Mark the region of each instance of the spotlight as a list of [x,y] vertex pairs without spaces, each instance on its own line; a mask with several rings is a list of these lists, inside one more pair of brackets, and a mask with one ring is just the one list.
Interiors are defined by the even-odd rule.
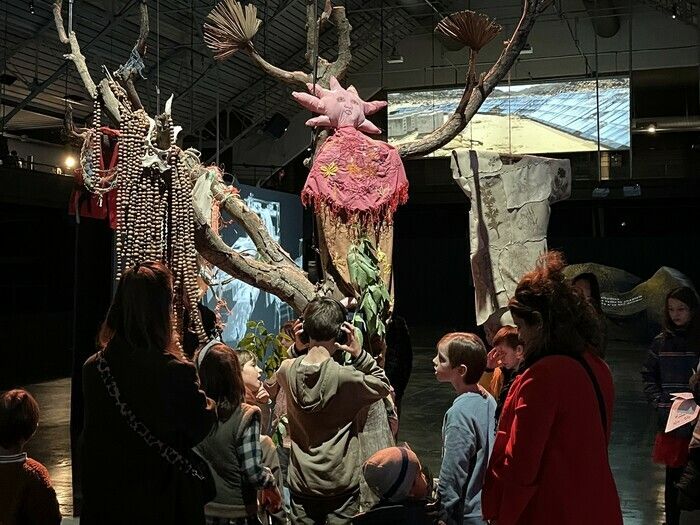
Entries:
[[386,62],[390,64],[399,64],[404,62],[404,59],[402,55],[398,53],[398,51],[395,45],[392,48],[390,55],[387,57]]
[[65,158],[64,163],[65,166],[67,170],[71,170],[75,167],[77,162],[74,156],[70,155]]
[[646,129],[647,133],[653,134],[656,133],[656,128],[655,124],[651,123],[653,124],[649,124]]
[[29,0],[29,11],[31,15],[34,15],[35,13],[34,4],[33,0]]

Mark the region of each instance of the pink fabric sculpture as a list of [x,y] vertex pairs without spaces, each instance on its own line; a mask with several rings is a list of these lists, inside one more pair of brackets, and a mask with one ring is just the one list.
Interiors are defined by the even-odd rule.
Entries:
[[317,211],[320,204],[327,206],[344,221],[353,222],[357,220],[364,224],[377,224],[384,221],[391,221],[397,206],[406,202],[408,194],[408,183],[401,159],[396,149],[385,142],[371,139],[361,132],[379,134],[381,130],[365,118],[386,106],[386,101],[363,102],[353,85],[344,90],[335,77],[331,77],[329,90],[317,85],[307,84],[310,94],[294,92],[293,97],[304,107],[320,115],[307,120],[306,125],[334,128],[334,132],[321,146],[317,152],[309,175],[302,193],[302,202],[306,205],[313,204]]
[[343,88],[334,76],[330,78],[330,90],[314,84],[306,84],[311,94],[294,92],[293,96],[302,106],[320,115],[307,120],[306,125],[332,128],[331,134],[317,151],[301,196],[304,206],[313,205],[319,226],[319,244],[323,268],[333,276],[341,292],[348,296],[355,296],[358,292],[351,283],[347,266],[347,256],[350,246],[365,237],[374,243],[382,263],[382,278],[390,291],[392,286],[391,264],[393,243],[393,215],[398,205],[406,202],[408,197],[408,183],[401,159],[396,149],[384,142],[372,139],[362,132],[377,134],[382,131],[365,118],[386,106],[384,101],[367,102],[362,100],[354,87]]

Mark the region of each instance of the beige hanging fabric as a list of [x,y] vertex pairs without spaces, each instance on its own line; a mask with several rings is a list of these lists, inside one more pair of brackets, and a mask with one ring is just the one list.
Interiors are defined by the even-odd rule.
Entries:
[[471,201],[469,234],[471,267],[474,282],[477,324],[496,325],[506,311],[508,300],[513,296],[518,282],[524,273],[534,268],[538,256],[547,249],[546,236],[551,204],[569,197],[571,189],[570,161],[531,156],[509,156],[463,149],[453,151],[452,164],[453,177]]

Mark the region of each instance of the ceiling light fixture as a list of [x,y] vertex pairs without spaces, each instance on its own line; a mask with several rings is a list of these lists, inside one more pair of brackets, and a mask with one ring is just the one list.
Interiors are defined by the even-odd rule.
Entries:
[[532,54],[533,52],[533,48],[531,44],[527,43],[526,43],[520,52],[520,54]]
[[394,45],[390,54],[387,58],[386,62],[390,64],[399,64],[404,62],[404,59],[402,55],[398,53],[398,49],[397,51],[396,45]]

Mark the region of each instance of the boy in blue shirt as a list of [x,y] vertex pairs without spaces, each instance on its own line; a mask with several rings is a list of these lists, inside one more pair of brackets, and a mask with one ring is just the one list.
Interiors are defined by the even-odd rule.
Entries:
[[440,471],[438,489],[441,507],[440,520],[448,525],[485,525],[481,510],[481,491],[488,461],[495,438],[495,419],[496,401],[477,384],[486,366],[486,349],[480,338],[476,334],[456,332],[445,335],[437,344],[437,354],[433,361],[437,381],[451,383],[458,396],[445,414],[442,431],[442,463]]

